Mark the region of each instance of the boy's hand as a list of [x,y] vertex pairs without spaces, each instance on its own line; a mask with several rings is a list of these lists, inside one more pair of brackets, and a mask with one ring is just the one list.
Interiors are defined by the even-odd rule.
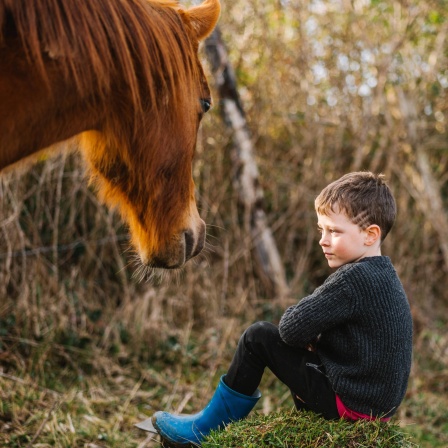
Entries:
[[311,352],[316,352],[317,350],[317,346],[318,342],[320,339],[321,335],[319,334],[316,338],[316,339],[310,342],[306,347],[307,350]]

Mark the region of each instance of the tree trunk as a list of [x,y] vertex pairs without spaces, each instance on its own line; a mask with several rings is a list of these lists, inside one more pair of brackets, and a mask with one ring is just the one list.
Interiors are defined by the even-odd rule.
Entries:
[[225,124],[233,131],[233,141],[232,160],[234,167],[234,185],[238,193],[238,200],[244,211],[244,220],[246,228],[251,236],[254,252],[254,258],[257,272],[261,280],[270,292],[280,297],[287,296],[288,288],[282,262],[272,233],[268,225],[266,215],[263,209],[264,195],[259,180],[259,174],[254,155],[254,149],[244,112],[243,106],[238,93],[235,75],[229,60],[226,48],[222,40],[220,31],[217,27],[205,43],[206,54],[210,63],[219,97],[220,110]]
[[443,256],[445,272],[448,272],[448,217],[444,207],[442,189],[432,169],[428,155],[429,150],[419,136],[417,107],[415,103],[415,99],[401,89],[398,89],[398,94],[400,109],[406,125],[408,138],[413,154],[415,154],[415,165],[403,171],[401,167],[397,167],[397,174],[407,187],[408,191],[413,195],[416,200],[417,205],[424,214],[438,236],[441,252]]

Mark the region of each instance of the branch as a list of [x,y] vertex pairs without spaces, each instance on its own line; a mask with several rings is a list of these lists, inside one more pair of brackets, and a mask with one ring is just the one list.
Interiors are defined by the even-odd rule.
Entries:
[[232,161],[234,169],[234,186],[238,193],[238,199],[244,210],[245,223],[250,233],[254,247],[256,267],[261,281],[278,296],[283,297],[287,294],[288,288],[282,262],[271,230],[268,225],[266,215],[263,209],[264,195],[259,179],[259,174],[254,154],[254,148],[246,120],[243,106],[238,92],[236,78],[228,57],[227,51],[222,39],[219,28],[216,28],[205,44],[206,54],[210,63],[219,97],[222,117],[227,127],[233,131],[233,140]]

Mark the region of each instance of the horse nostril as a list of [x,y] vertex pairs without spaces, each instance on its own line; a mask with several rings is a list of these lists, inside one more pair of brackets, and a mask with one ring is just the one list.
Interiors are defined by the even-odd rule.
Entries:
[[195,249],[195,253],[192,255],[194,256],[198,255],[203,249],[205,244],[206,230],[206,226],[205,222],[201,220],[198,233],[196,246]]
[[192,231],[189,230],[184,232],[185,246],[185,261],[189,259],[192,256],[195,245],[195,240]]

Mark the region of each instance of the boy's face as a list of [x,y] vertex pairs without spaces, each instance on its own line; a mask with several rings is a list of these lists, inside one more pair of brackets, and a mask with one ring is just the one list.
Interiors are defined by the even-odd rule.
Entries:
[[347,263],[356,261],[367,256],[379,255],[379,247],[372,248],[372,244],[368,244],[368,231],[362,230],[359,226],[351,222],[344,212],[330,212],[328,216],[317,213],[318,221],[318,228],[321,235],[319,243],[322,248],[329,265],[332,268],[338,268]]

